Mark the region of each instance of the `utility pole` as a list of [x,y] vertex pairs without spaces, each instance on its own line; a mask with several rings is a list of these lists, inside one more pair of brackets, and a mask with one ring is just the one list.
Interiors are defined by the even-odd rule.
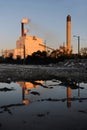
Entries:
[[25,44],[23,45],[24,57],[24,65],[25,63],[25,52],[26,54],[25,48]]
[[80,36],[75,35],[72,37],[76,37],[78,40],[78,55],[80,55]]
[[80,55],[80,36],[78,36],[78,55]]

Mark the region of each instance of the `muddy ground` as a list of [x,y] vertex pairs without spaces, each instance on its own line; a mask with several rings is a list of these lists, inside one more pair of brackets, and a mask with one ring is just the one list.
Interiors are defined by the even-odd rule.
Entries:
[[58,64],[42,65],[20,65],[4,64],[0,64],[0,81],[4,82],[17,81],[23,81],[38,80],[42,80],[55,79],[71,81],[72,80],[76,82],[83,82],[81,81],[87,82],[87,60],[81,60],[83,61],[79,60],[81,61],[68,60],[70,61],[60,62]]

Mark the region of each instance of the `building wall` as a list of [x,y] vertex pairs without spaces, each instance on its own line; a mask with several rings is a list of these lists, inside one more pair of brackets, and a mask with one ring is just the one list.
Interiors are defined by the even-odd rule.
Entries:
[[6,50],[3,52],[4,56],[4,57],[8,57],[12,55],[14,56],[14,49],[10,49],[12,50]]
[[[18,57],[16,56],[21,56],[19,57],[24,58],[24,48],[25,50],[25,56],[32,55],[33,52],[37,52],[38,50],[43,51],[45,51],[45,49],[42,39],[38,37],[34,36],[23,36],[25,37],[20,37],[18,41],[17,39],[16,45],[16,49],[14,51],[14,58]],[[44,46],[39,45],[41,44]]]
[[16,42],[16,48],[11,50],[5,50],[4,53],[4,57],[9,57],[10,54],[13,54],[13,58],[16,59],[18,57],[22,58],[23,60],[24,56],[24,52],[25,53],[25,57],[29,56],[27,55],[32,55],[33,52],[37,52],[38,50],[41,51],[45,51],[46,49],[46,48],[43,43],[43,40],[41,38],[34,36],[29,36],[31,35],[27,36],[19,37],[19,38]]

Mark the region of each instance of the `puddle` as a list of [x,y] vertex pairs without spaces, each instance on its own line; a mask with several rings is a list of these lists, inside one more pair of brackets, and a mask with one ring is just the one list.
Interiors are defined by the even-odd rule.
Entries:
[[62,82],[58,80],[52,79],[54,80],[41,81],[43,80],[38,81],[24,82],[18,82],[4,83],[0,83],[0,128],[1,130],[14,129],[18,129],[18,128],[22,130],[26,129],[26,130],[30,129],[31,130],[49,130],[47,129],[54,130],[52,129],[57,130],[57,129],[62,130],[73,130],[71,129],[78,130],[86,130],[87,128],[87,83],[82,82],[77,84],[78,83],[68,83]]

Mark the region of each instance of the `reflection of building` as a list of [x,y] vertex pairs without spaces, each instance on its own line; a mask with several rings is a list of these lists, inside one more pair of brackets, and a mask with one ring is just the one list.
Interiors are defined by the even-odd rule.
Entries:
[[70,87],[67,87],[67,107],[70,108],[71,106],[71,97],[72,91]]
[[23,85],[22,90],[22,100],[23,104],[27,105],[28,104],[31,102],[29,100],[25,98],[25,87]]
[[29,104],[31,102],[29,100],[25,98],[25,95],[29,94],[29,89],[31,89],[39,87],[39,85],[43,83],[43,81],[35,81],[36,84],[34,84],[30,82],[17,82],[20,86],[22,89],[22,102],[25,104]]
[[[17,82],[20,85],[20,87],[24,87],[25,89],[33,89],[33,88],[36,88],[39,87],[39,85],[43,83],[43,81],[35,81],[35,83],[37,83],[37,84],[34,84],[30,82]],[[40,83],[40,84],[39,84]]]

